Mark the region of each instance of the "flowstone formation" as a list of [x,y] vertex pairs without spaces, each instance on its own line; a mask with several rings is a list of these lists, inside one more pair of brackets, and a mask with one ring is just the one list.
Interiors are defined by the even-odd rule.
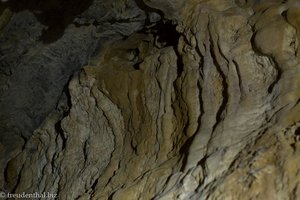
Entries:
[[[3,192],[20,193],[48,192],[58,195],[58,199],[131,200],[166,200],[177,199],[188,200],[211,199],[280,199],[300,199],[300,66],[299,61],[300,3],[296,1],[191,0],[181,1],[144,0],[130,1],[115,0],[109,3],[94,0],[84,9],[66,13],[63,33],[52,32],[53,24],[46,23],[48,18],[46,6],[40,6],[44,14],[36,13],[36,7],[28,5],[27,9],[13,9],[14,3],[8,1],[5,5],[0,19],[1,75],[1,113],[0,117],[1,143],[0,187]],[[69,6],[57,4],[52,4],[55,9],[65,9]],[[55,41],[43,40],[49,37]]]

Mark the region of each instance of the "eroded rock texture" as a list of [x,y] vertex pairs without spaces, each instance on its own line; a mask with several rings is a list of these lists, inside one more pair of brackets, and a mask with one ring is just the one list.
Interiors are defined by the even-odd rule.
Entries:
[[18,193],[48,192],[57,193],[60,199],[103,199],[126,200],[143,199],[147,200],[192,199],[300,199],[300,193],[300,78],[299,50],[300,6],[299,1],[250,1],[234,0],[182,1],[176,0],[114,1],[108,4],[98,0],[92,2],[86,10],[72,18],[73,24],[68,25],[62,37],[49,44],[42,43],[40,35],[46,24],[38,20],[34,12],[24,11],[13,14],[9,9],[1,15],[0,25],[1,31],[1,66],[2,74],[1,107],[1,186],[3,190]]

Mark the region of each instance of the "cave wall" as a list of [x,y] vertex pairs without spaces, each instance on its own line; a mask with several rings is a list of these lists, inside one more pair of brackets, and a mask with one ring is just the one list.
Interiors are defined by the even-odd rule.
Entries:
[[115,1],[107,3],[97,0],[72,17],[72,23],[65,25],[65,30],[56,36],[55,41],[43,41],[43,31],[48,25],[31,7],[17,12],[8,6],[1,19],[6,20],[0,34],[1,60],[1,136],[1,190],[17,193],[49,192],[58,194],[60,199],[207,199],[298,199],[300,195],[300,164],[299,153],[300,107],[299,56],[300,4],[296,1],[245,1],[239,0],[179,1],[175,0]]

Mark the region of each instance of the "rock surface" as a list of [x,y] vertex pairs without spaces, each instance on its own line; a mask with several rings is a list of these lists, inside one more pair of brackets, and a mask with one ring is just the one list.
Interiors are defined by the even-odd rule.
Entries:
[[299,60],[300,2],[291,0],[281,2],[277,1],[210,0],[206,1],[149,0],[125,1],[118,0],[108,3],[96,0],[84,11],[74,17],[73,24],[68,25],[62,37],[48,44],[41,42],[42,30],[48,25],[38,20],[32,11],[17,12],[1,27],[11,11],[0,17],[1,76],[1,142],[0,146],[2,175],[0,180],[2,191],[17,193],[49,192],[57,194],[59,199],[112,199],[116,200],[151,199],[273,199],[300,199],[300,67]]

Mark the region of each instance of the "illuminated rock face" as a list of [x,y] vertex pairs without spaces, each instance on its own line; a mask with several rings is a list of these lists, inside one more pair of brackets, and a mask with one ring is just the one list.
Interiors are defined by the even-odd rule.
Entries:
[[[300,103],[300,72],[299,57],[300,5],[297,1],[223,1],[219,0],[199,1],[189,0],[184,3],[177,1],[146,0],[134,2],[132,7],[124,6],[127,2],[119,1],[103,7],[115,10],[116,17],[110,21],[105,18],[101,21],[93,13],[100,9],[101,1],[95,1],[88,10],[74,20],[83,24],[96,18],[98,25],[80,26],[75,28],[71,25],[66,29],[72,33],[95,28],[95,38],[102,38],[101,48],[94,44],[100,50],[88,52],[80,71],[70,73],[71,77],[64,90],[49,86],[50,90],[60,94],[50,96],[46,102],[55,102],[57,106],[40,106],[50,111],[37,115],[43,119],[38,128],[27,135],[23,148],[9,148],[2,138],[0,149],[3,156],[1,185],[4,191],[19,193],[48,192],[58,194],[59,199],[113,199],[118,200],[149,199],[298,199],[300,195]],[[48,50],[55,47],[68,34],[67,30],[62,39],[47,45]],[[126,15],[140,11],[139,22]],[[115,37],[107,37],[113,31],[122,33]],[[13,113],[14,107],[10,107],[6,113]],[[74,44],[67,39],[65,45]],[[8,93],[13,85],[4,89]],[[18,139],[18,133],[11,135]],[[19,121],[20,127],[26,122]],[[41,51],[37,56],[43,55]]]

